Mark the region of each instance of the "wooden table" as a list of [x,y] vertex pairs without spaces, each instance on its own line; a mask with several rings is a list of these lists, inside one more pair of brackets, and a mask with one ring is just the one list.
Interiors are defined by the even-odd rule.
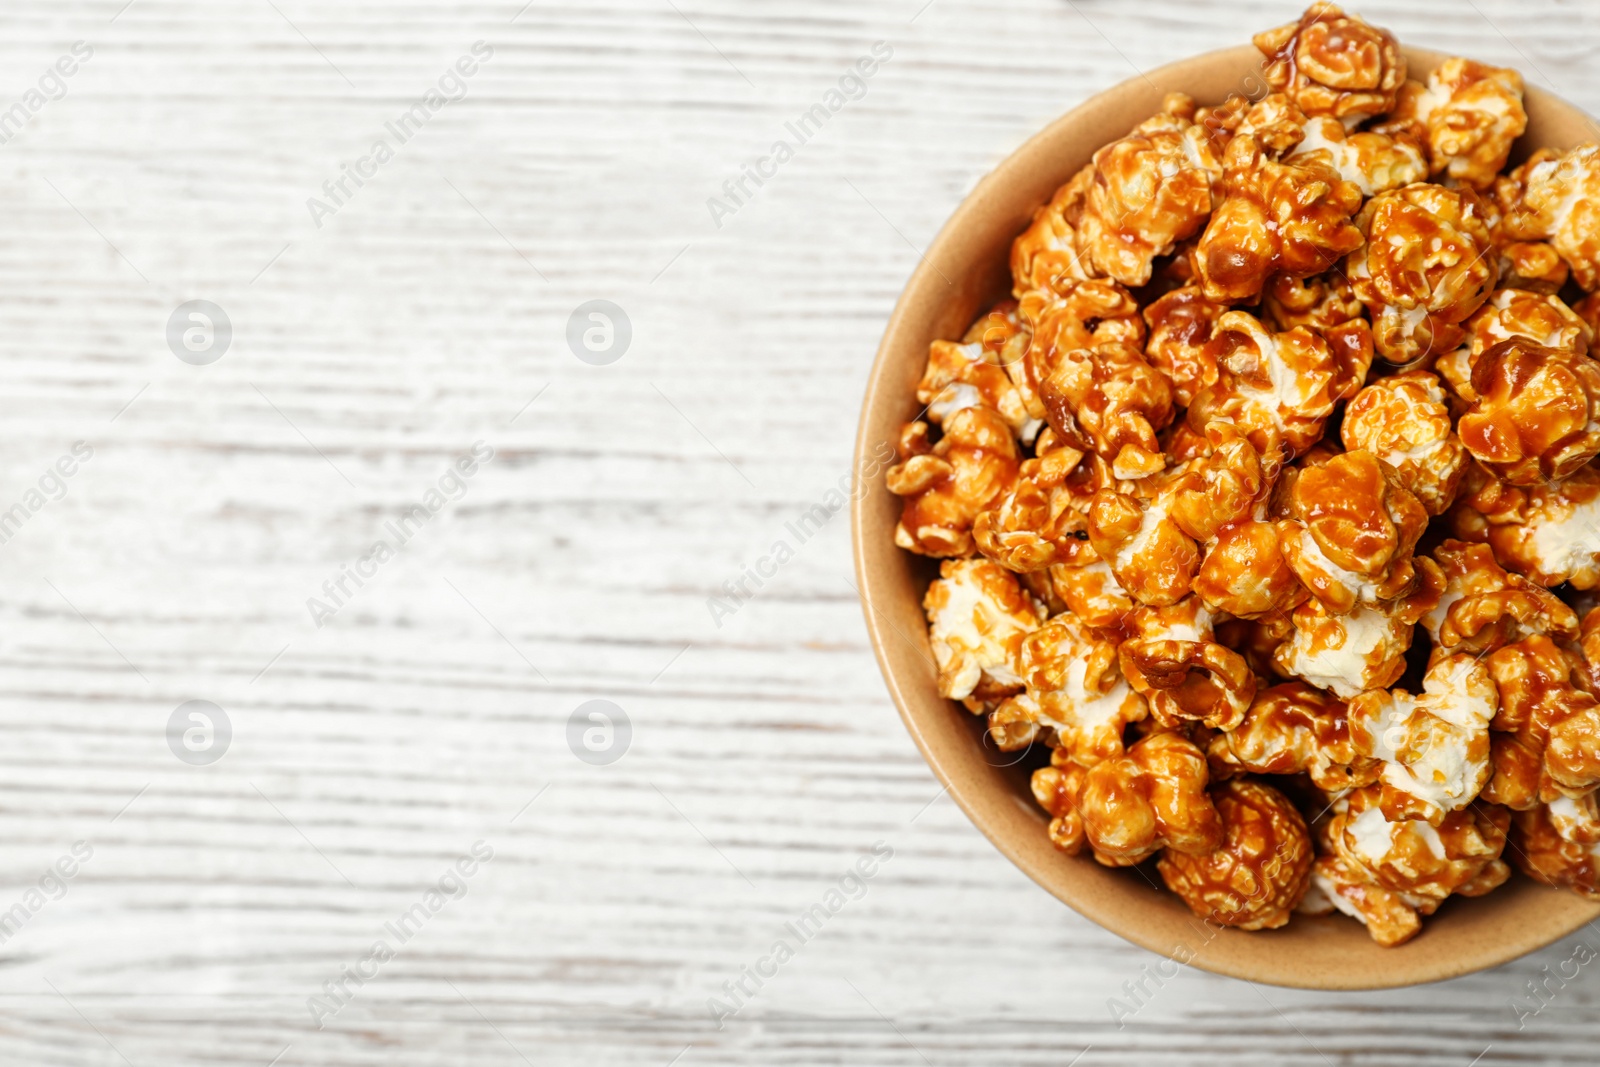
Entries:
[[[1521,1027],[1512,1005],[1574,951],[1571,941],[1488,974],[1409,991],[1330,996],[1265,988],[1185,970],[1119,1025],[1106,1002],[1158,960],[1066,910],[1004,861],[941,793],[893,713],[864,637],[842,515],[830,518],[729,612],[711,605],[847,473],[861,387],[888,310],[931,235],[981,175],[1051,117],[1111,83],[1290,18],[1295,4],[1099,0],[664,0],[522,1],[66,0],[0,10],[0,115],[19,102],[0,155],[7,224],[0,256],[0,457],[0,711],[6,730],[0,777],[0,1062],[22,1064],[1099,1064],[1594,1063],[1600,967],[1586,966]],[[1530,79],[1600,112],[1596,6],[1556,0],[1395,0],[1364,9],[1411,41],[1520,67]],[[878,64],[803,141],[789,131],[879,42]],[[594,299],[624,310],[608,322],[571,316]],[[879,844],[870,879],[847,876]]]

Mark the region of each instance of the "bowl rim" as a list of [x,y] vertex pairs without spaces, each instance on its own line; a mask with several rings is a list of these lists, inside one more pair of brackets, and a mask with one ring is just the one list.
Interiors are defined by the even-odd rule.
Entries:
[[[1108,101],[1143,87],[1184,86],[1195,72],[1228,64],[1243,70],[1260,64],[1260,53],[1249,44],[1196,55],[1146,71],[1086,98],[1022,142],[972,188],[921,254],[888,320],[868,377],[854,445],[850,526],[855,575],[872,651],[903,723],[930,768],[965,815],[997,850],[1047,892],[1096,924],[1134,944],[1175,960],[1172,940],[1124,920],[1127,907],[1094,900],[1092,893],[1069,892],[1062,882],[1061,863],[1093,863],[1087,856],[1041,856],[1036,842],[1026,844],[1000,826],[995,796],[985,782],[963,782],[939,751],[932,731],[902,674],[891,666],[890,644],[907,639],[878,608],[879,582],[869,563],[869,542],[882,536],[872,525],[866,502],[870,493],[886,493],[880,470],[869,454],[873,416],[881,404],[904,402],[891,373],[900,336],[911,328],[918,294],[938,280],[951,284],[937,268],[942,252],[1034,162],[1044,148],[1106,108]],[[1428,950],[1425,936],[1383,952],[1382,965],[1328,974],[1272,950],[1273,932],[1225,931],[1231,937],[1261,938],[1261,946],[1215,955],[1202,952],[1178,961],[1216,974],[1278,986],[1324,990],[1370,990],[1411,986],[1457,977],[1505,963],[1558,941],[1600,917],[1600,906],[1559,889],[1537,885],[1517,871],[1523,910],[1529,893],[1546,903],[1548,913],[1530,929],[1479,914],[1475,922],[1502,936],[1469,942],[1466,951],[1446,956]],[[1592,128],[1594,121],[1577,107],[1551,93],[1528,86],[1527,103],[1566,122],[1579,117]],[[1410,69],[1432,69],[1451,54],[1404,46]],[[1349,931],[1368,941],[1365,928],[1341,916],[1333,917]],[[1509,885],[1493,895],[1502,899],[1513,894]],[[863,473],[870,469],[877,485],[867,483]],[[925,625],[916,636],[926,645]]]

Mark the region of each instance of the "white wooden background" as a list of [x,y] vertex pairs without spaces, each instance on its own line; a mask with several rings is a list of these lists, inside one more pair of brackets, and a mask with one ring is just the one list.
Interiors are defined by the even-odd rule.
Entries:
[[[974,181],[1051,117],[1137,70],[1235,42],[1297,13],[1281,0],[531,0],[132,0],[11,0],[0,9],[1,111],[79,39],[95,56],[0,154],[0,511],[80,438],[95,456],[0,552],[0,911],[11,908],[78,839],[95,850],[67,890],[0,947],[0,1062],[7,1064],[1069,1064],[1593,1064],[1600,967],[1589,967],[1520,1031],[1510,1003],[1572,944],[1435,988],[1356,995],[1293,993],[1185,971],[1119,1028],[1105,999],[1157,960],[1063,908],[1001,858],[939,791],[890,706],[864,635],[840,516],[719,628],[705,604],[847,472],[861,388],[887,313],[922,249]],[[1600,14],[1581,0],[1373,0],[1361,10],[1417,43],[1522,67],[1530,79],[1600,112]],[[463,101],[446,108],[319,231],[304,202],[480,38],[496,48]],[[498,450],[467,491],[319,631],[304,605],[478,439]],[[868,87],[719,230],[704,203],[878,41],[895,49]],[[478,838],[496,857],[319,1031],[306,1006]],[[895,858],[720,1031],[705,1006],[880,839]],[[229,353],[207,368],[180,363],[163,340],[168,314],[191,297],[220,303],[236,329]],[[215,700],[233,720],[232,748],[211,767],[186,766],[165,745],[167,716],[188,699]],[[589,767],[567,749],[567,717],[592,698],[615,700],[632,719],[633,746],[619,763]],[[596,297],[626,308],[635,337],[613,366],[580,363],[563,341],[570,311]]]

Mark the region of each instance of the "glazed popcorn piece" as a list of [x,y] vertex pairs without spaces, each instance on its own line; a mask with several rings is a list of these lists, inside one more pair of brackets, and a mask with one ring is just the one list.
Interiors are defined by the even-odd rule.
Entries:
[[1110,487],[1096,493],[1089,508],[1087,534],[1097,554],[1106,562],[1122,589],[1138,603],[1156,606],[1174,604],[1189,594],[1200,559],[1199,547],[1172,516],[1172,490],[1177,486],[1181,471],[1145,478],[1127,491]]
[[1209,778],[1204,754],[1195,744],[1176,732],[1160,732],[1147,737],[1131,746],[1124,756],[1097,764],[1085,776],[1076,801],[1085,836],[1099,862],[1108,866],[1132,866],[1164,849],[1197,854],[1212,852],[1223,842],[1223,825],[1206,788]]
[[1227,146],[1220,189],[1221,199],[1201,237],[1195,259],[1205,297],[1219,304],[1255,303],[1269,279],[1278,272],[1302,277],[1320,274],[1362,246],[1363,235],[1353,221],[1362,204],[1362,190],[1314,154],[1280,162],[1271,147],[1255,134],[1240,133]]
[[1206,351],[1218,321],[1227,308],[1223,305],[1207,300],[1198,285],[1186,285],[1165,294],[1148,306],[1143,313],[1150,332],[1145,354],[1148,362],[1166,377],[1178,404],[1188,406],[1198,392],[1217,381],[1218,370],[1214,357]]
[[976,517],[1012,487],[1018,474],[1019,454],[1011,429],[1000,414],[985,407],[967,407],[949,416],[938,444],[929,445],[928,424],[918,421],[903,428],[898,450],[901,462],[887,471],[886,480],[889,490],[905,500],[895,537],[898,547],[934,557],[966,556],[973,552],[972,524]]
[[1176,244],[1198,231],[1213,208],[1212,185],[1222,174],[1222,163],[1205,127],[1194,124],[1195,101],[1177,93],[1167,96],[1162,111],[1137,127],[1131,134],[1096,151],[1093,162],[1094,175],[1079,225],[1080,249],[1099,272],[1129,286],[1142,286],[1150,280],[1155,259],[1172,251]]
[[1013,243],[1010,261],[1015,297],[1020,300],[1030,292],[1038,290],[1060,294],[1069,290],[1072,283],[1097,276],[1097,272],[1078,249],[1078,232],[1089,188],[1095,178],[1094,166],[1088,165],[1058,189],[1050,201],[1036,210],[1030,225]]
[[1147,714],[1146,699],[1132,689],[1119,670],[1117,643],[1098,635],[1065,616],[1058,616],[1025,637],[1016,658],[1017,671],[1027,688],[1027,698],[1036,716],[1033,721],[1054,731],[1057,750],[1066,752],[1073,762],[1092,765],[1124,754],[1122,737],[1127,724],[1143,720]]
[[1353,289],[1372,314],[1375,349],[1389,362],[1403,366],[1415,365],[1454,349],[1466,339],[1465,321],[1484,304],[1495,284],[1497,268],[1484,204],[1468,189],[1454,190],[1435,185],[1415,184],[1373,197],[1362,209],[1356,222],[1366,242],[1347,259],[1346,272]]
[[1223,528],[1208,548],[1192,583],[1192,590],[1211,610],[1241,619],[1259,619],[1293,610],[1306,597],[1306,590],[1289,566],[1283,554],[1278,527],[1267,521],[1245,521]]
[[1528,340],[1542,346],[1570,351],[1577,354],[1586,354],[1594,337],[1594,328],[1556,295],[1515,288],[1503,288],[1496,291],[1468,323],[1470,352],[1475,357],[1503,342],[1514,339]]
[[1163,852],[1158,867],[1166,886],[1182,898],[1195,915],[1221,925],[1249,930],[1272,929],[1285,926],[1308,888],[1313,854],[1311,839],[1303,817],[1282,793],[1263,783],[1236,779],[1219,784],[1210,792],[1223,828],[1223,840],[1217,849],[1207,854],[1188,854],[1170,849]]
[[1244,720],[1231,731],[1219,734],[1211,740],[1207,753],[1214,780],[1245,772],[1260,774],[1287,775],[1306,772],[1318,788],[1331,794],[1377,782],[1382,766],[1376,759],[1356,753],[1349,736],[1346,702],[1303,682],[1291,681],[1258,691]]
[[940,567],[941,577],[931,584],[923,602],[929,621],[930,642],[939,673],[940,695],[957,700],[969,698],[983,681],[1014,693],[1023,689],[1023,681],[1012,668],[1025,637],[1043,622],[1042,613],[1010,572],[987,559],[945,560]]
[[1570,266],[1573,280],[1588,293],[1600,288],[1600,146],[1589,144],[1559,156],[1547,152],[1536,156],[1512,174],[1499,192],[1503,201],[1520,190],[1521,196],[1508,207],[1501,229],[1511,240],[1548,241]]
[[1314,598],[1294,610],[1291,616],[1292,630],[1273,654],[1273,664],[1280,672],[1330,690],[1347,701],[1369,690],[1380,690],[1394,683],[1405,672],[1405,655],[1413,640],[1414,620],[1412,613],[1386,605],[1379,607],[1357,607],[1348,613],[1334,614]]
[[[1354,791],[1334,805],[1334,814],[1318,834],[1327,853],[1319,859],[1314,877],[1338,909],[1366,923],[1373,938],[1383,944],[1394,944],[1414,934],[1420,927],[1418,916],[1431,915],[1449,896],[1480,896],[1503,884],[1511,870],[1501,858],[1511,819],[1504,809],[1480,804],[1451,813],[1436,824],[1416,819],[1394,819],[1385,812],[1374,787]],[[1395,896],[1365,902],[1351,889],[1363,885]],[[1400,908],[1413,912],[1409,921]]]
[[1350,734],[1357,752],[1383,760],[1382,809],[1390,819],[1423,819],[1437,826],[1447,813],[1461,809],[1473,800],[1489,780],[1491,770],[1489,725],[1499,707],[1499,694],[1487,669],[1471,656],[1460,654],[1437,658],[1424,676],[1424,694],[1416,697],[1404,690],[1372,690],[1356,696],[1349,705]]
[[1164,469],[1166,460],[1156,434],[1173,419],[1172,395],[1165,376],[1145,362],[1141,350],[1131,345],[1113,344],[1061,353],[1050,376],[1044,381],[1041,391],[1050,425],[1066,439],[1085,438],[1099,455],[1110,462],[1117,479],[1140,478]]
[[1545,810],[1551,824],[1562,839],[1581,844],[1600,844],[1600,795],[1592,792],[1578,798],[1560,797],[1545,805]]
[[[1421,919],[1416,907],[1401,894],[1383,888],[1371,882],[1365,872],[1332,854],[1318,856],[1313,865],[1310,889],[1300,910],[1308,914],[1324,914],[1334,909],[1361,922],[1375,942],[1384,947],[1394,947],[1412,939],[1421,929]],[[1314,900],[1321,903],[1321,907],[1306,907]]]
[[1497,68],[1458,57],[1450,59],[1430,73],[1426,85],[1408,81],[1392,114],[1380,124],[1383,129],[1412,127],[1429,152],[1430,172],[1477,189],[1490,188],[1506,164],[1514,141],[1527,129],[1527,115],[1523,105],[1523,78],[1513,69]]
[[1522,486],[1509,485],[1484,473],[1480,466],[1470,467],[1461,500],[1451,514],[1457,537],[1487,541],[1501,565],[1547,588],[1567,583],[1582,591],[1600,586],[1600,471],[1593,463],[1559,482]]
[[1036,572],[1079,555],[1086,544],[1079,536],[1085,529],[1088,506],[1095,491],[1112,483],[1109,467],[1092,456],[1086,463],[1083,451],[1062,444],[1020,463],[1018,478],[1009,492],[975,517],[971,531],[978,550],[1015,572]]
[[1492,472],[1516,486],[1566,478],[1600,455],[1600,362],[1568,349],[1551,348],[1515,337],[1486,350],[1474,363],[1471,384],[1477,399],[1460,419],[1458,432],[1466,449]]
[[1589,681],[1580,655],[1557,646],[1546,636],[1534,636],[1497,650],[1485,660],[1500,695],[1500,709],[1493,722],[1493,776],[1483,791],[1483,799],[1521,811],[1562,798],[1582,799],[1600,785],[1600,701],[1588,691]]
[[1248,711],[1257,683],[1245,660],[1237,653],[1216,642],[1211,615],[1199,599],[1191,596],[1173,606],[1136,608],[1127,623],[1132,635],[1120,645],[1119,656],[1122,672],[1134,689],[1148,699],[1154,716],[1161,725],[1176,726],[1186,722],[1200,722],[1223,731],[1236,727]]
[[1299,21],[1256,35],[1254,42],[1267,61],[1262,70],[1267,83],[1275,90],[1287,93],[1307,116],[1329,115],[1352,127],[1369,118],[1391,111],[1407,75],[1405,60],[1393,35],[1343,11],[1336,4],[1313,2]]
[[1537,634],[1547,634],[1559,640],[1570,640],[1578,632],[1578,616],[1556,596],[1518,575],[1509,574],[1499,565],[1488,545],[1446,540],[1432,554],[1447,581],[1438,603],[1422,620],[1436,648],[1447,654],[1459,652],[1480,653],[1493,650]]
[[1071,560],[1052,566],[1048,573],[1052,589],[1073,615],[1090,627],[1112,629],[1120,626],[1137,605],[1118,582],[1114,573],[1088,542],[1079,542],[1080,549]]
[[1314,159],[1319,163],[1329,167],[1343,179],[1358,186],[1364,196],[1368,197],[1425,179],[1429,167],[1419,146],[1374,131],[1348,132],[1339,120],[1326,116],[1307,119],[1303,126],[1304,137],[1288,156],[1290,162]]
[[1362,304],[1341,272],[1334,270],[1307,279],[1282,274],[1272,277],[1263,292],[1261,311],[1263,323],[1280,333],[1302,326],[1321,336],[1328,344],[1336,369],[1329,395],[1335,402],[1352,398],[1365,383],[1375,358],[1373,335]]
[[1289,565],[1313,595],[1335,614],[1349,612],[1359,604],[1374,604],[1404,595],[1413,587],[1416,575],[1411,553],[1429,521],[1426,509],[1401,482],[1397,473],[1370,452],[1358,450],[1340,454],[1285,472],[1279,490],[1286,517],[1278,523],[1282,548]]
[[1507,288],[1535,292],[1546,295],[1557,295],[1570,279],[1570,269],[1557,251],[1546,242],[1503,241],[1497,233],[1496,238],[1500,283]]
[[1036,769],[1031,778],[1031,790],[1038,804],[1052,817],[1048,832],[1052,844],[1067,855],[1078,855],[1085,840],[1083,818],[1079,812],[1078,799],[1088,768],[1070,761],[1065,750],[1057,748],[1052,754],[1051,766]]
[[1530,877],[1544,884],[1567,889],[1591,900],[1600,901],[1600,844],[1587,840],[1574,840],[1562,834],[1553,815],[1558,805],[1552,804],[1516,813],[1512,829],[1510,854],[1517,867]]
[[[1121,286],[1104,278],[1071,283],[1064,293],[1036,291],[1025,294],[1018,307],[1022,322],[1032,324],[1033,338],[1025,359],[1007,366],[1033,417],[1043,421],[1048,413],[1040,388],[1068,354],[1107,345],[1128,345],[1142,350],[1146,340],[1146,327],[1135,298]],[[1070,444],[1087,445],[1073,436]]]
[[1454,430],[1440,379],[1425,371],[1413,371],[1377,380],[1360,391],[1347,406],[1340,431],[1346,448],[1370,453],[1395,470],[1399,483],[1416,497],[1430,516],[1442,514],[1454,500],[1469,458]]
[[1025,397],[1013,379],[1010,367],[1021,362],[1031,344],[1031,335],[1016,314],[1016,305],[1008,302],[976,321],[962,343],[934,341],[915,397],[925,406],[927,421],[941,426],[958,410],[983,406],[999,413],[1022,441],[1032,441],[1044,423],[1032,416]]
[[1275,334],[1248,312],[1230,311],[1220,318],[1208,349],[1219,367],[1218,383],[1200,392],[1187,412],[1191,430],[1203,435],[1207,424],[1216,419],[1230,419],[1262,455],[1277,454],[1284,460],[1304,452],[1320,438],[1335,404],[1334,389],[1341,374],[1327,341],[1303,326]]

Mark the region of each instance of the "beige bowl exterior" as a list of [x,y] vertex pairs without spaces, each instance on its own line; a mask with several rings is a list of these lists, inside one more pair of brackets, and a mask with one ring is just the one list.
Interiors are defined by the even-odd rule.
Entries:
[[[1259,54],[1248,45],[1179,62],[1123,83],[1064,115],[1010,156],[969,195],[942,230],[908,283],[891,317],[867,386],[856,449],[852,541],[868,631],[890,691],[914,740],[957,804],[998,849],[1040,885],[1084,916],[1140,946],[1212,972],[1282,986],[1337,990],[1398,987],[1446,979],[1504,963],[1561,938],[1600,916],[1600,907],[1567,892],[1537,885],[1519,874],[1488,898],[1449,900],[1411,943],[1387,950],[1376,945],[1358,922],[1342,916],[1298,917],[1283,931],[1252,932],[1207,928],[1178,899],[1134,870],[1108,870],[1086,856],[1068,858],[1054,849],[1046,836],[1047,817],[1032,799],[1026,774],[981,743],[984,722],[938,694],[920,599],[937,570],[933,562],[906,553],[892,543],[901,503],[883,486],[881,450],[919,410],[913,393],[933,339],[958,339],[978,313],[1009,293],[1008,249],[1038,206],[1090,159],[1094,151],[1158,110],[1164,92],[1183,91],[1203,103],[1219,102],[1232,92],[1260,93]],[[1518,151],[1539,147],[1564,149],[1596,138],[1593,124],[1581,111],[1553,96],[1530,87],[1526,101],[1531,123]],[[1412,72],[1427,72],[1445,58],[1442,54],[1406,49]]]

